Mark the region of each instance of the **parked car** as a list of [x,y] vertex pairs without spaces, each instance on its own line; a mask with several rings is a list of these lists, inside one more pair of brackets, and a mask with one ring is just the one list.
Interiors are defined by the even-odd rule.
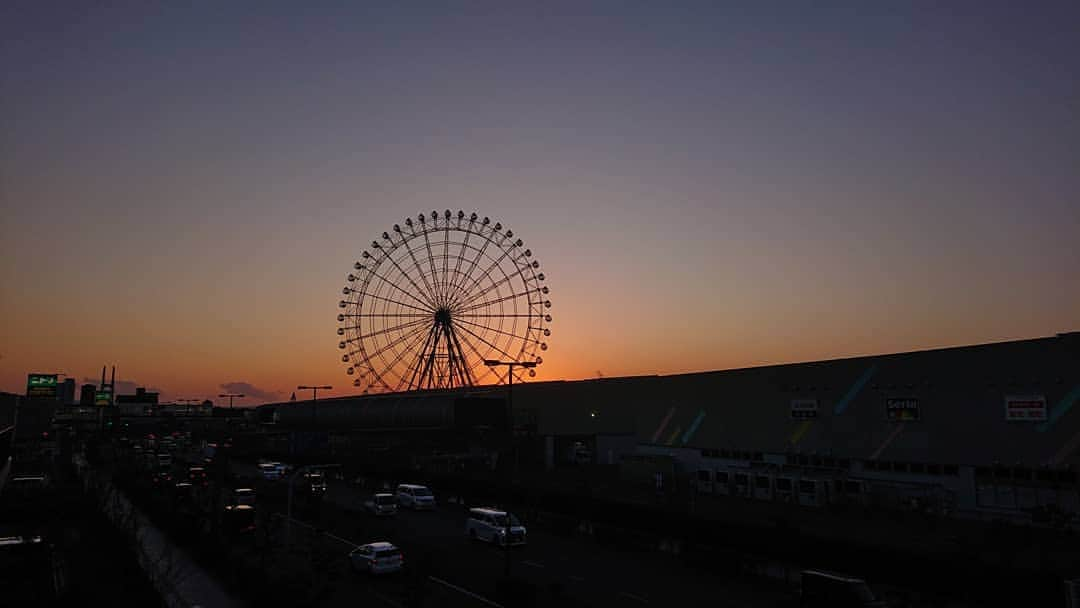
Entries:
[[391,543],[382,541],[366,544],[356,548],[348,556],[353,569],[359,572],[367,572],[371,574],[382,574],[400,571],[404,566],[404,556],[400,549]]
[[233,490],[233,499],[232,504],[237,505],[247,505],[253,507],[256,503],[256,493],[254,489],[250,488],[237,488]]
[[365,510],[375,515],[396,515],[397,511],[397,503],[395,495],[388,493],[377,493],[364,501],[364,506]]
[[817,570],[806,570],[801,573],[801,587],[800,608],[884,608],[887,604],[877,599],[864,580],[850,576]]
[[168,487],[172,486],[173,481],[170,473],[166,471],[155,472],[152,478],[152,483],[155,488],[162,487],[168,488]]
[[522,545],[526,544],[527,538],[527,530],[514,514],[509,514],[509,537],[507,533],[507,520],[508,514],[504,511],[492,508],[470,508],[465,530],[467,536],[474,540],[481,540],[505,546]]
[[256,528],[256,511],[254,505],[243,504],[225,506],[224,523],[227,531],[238,533],[244,533],[253,532]]
[[209,482],[207,474],[204,467],[200,466],[190,466],[188,469],[188,479],[193,484],[204,485],[208,485]]
[[404,508],[411,508],[415,510],[426,509],[433,509],[437,506],[434,495],[426,486],[415,484],[401,484],[397,486],[396,493],[397,503]]

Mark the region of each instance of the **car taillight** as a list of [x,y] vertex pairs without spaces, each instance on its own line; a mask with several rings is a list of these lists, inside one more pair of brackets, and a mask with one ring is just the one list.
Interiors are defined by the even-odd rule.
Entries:
[[399,556],[399,560],[403,563],[405,558],[403,553],[399,553],[398,558]]

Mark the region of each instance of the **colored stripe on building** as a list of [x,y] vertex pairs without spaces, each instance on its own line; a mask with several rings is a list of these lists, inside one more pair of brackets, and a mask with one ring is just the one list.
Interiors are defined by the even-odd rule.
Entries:
[[698,414],[687,431],[682,437],[682,443],[686,444],[697,430],[705,417],[706,413],[705,410],[700,410]]
[[834,415],[838,415],[843,413],[864,387],[869,381],[876,371],[878,365],[874,364],[869,367],[855,382],[844,396],[834,407]]
[[652,436],[651,443],[657,443],[662,433],[669,423],[676,409],[675,407],[671,407],[665,417],[664,417]]

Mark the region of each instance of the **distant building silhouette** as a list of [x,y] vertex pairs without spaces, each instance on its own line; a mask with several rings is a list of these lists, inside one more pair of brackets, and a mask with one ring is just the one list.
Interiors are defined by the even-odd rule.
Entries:
[[96,389],[96,385],[92,384],[82,384],[80,392],[79,405],[85,407],[90,407],[94,405]]
[[159,392],[147,392],[145,388],[138,387],[134,395],[116,395],[116,404],[133,404],[158,405]]
[[75,405],[75,380],[72,378],[67,378],[57,386],[57,400],[64,405]]

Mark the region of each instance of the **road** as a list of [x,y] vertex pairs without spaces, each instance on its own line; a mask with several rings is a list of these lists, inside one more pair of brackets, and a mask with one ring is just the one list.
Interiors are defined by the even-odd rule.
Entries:
[[[751,607],[791,606],[791,595],[784,590],[762,589],[687,568],[672,556],[653,551],[621,551],[606,547],[582,537],[562,537],[534,528],[529,531],[529,545],[510,550],[513,575],[537,586],[538,605],[567,606],[633,606],[701,605],[703,598],[712,606]],[[319,514],[318,526],[348,542],[361,543],[385,540],[401,547],[410,566],[430,560],[430,574],[442,582],[433,586],[452,585],[485,598],[496,599],[496,583],[503,575],[505,555],[501,548],[467,539],[464,533],[465,507],[442,502],[437,510],[429,512],[401,511],[397,516],[377,518],[359,510],[368,493],[346,482],[332,482]],[[261,506],[284,510],[280,489],[272,499],[269,491],[259,498]],[[233,468],[237,475],[255,477],[256,471],[252,465],[236,464]],[[384,584],[388,593],[400,592],[401,580]],[[343,554],[348,549],[342,541]]]

